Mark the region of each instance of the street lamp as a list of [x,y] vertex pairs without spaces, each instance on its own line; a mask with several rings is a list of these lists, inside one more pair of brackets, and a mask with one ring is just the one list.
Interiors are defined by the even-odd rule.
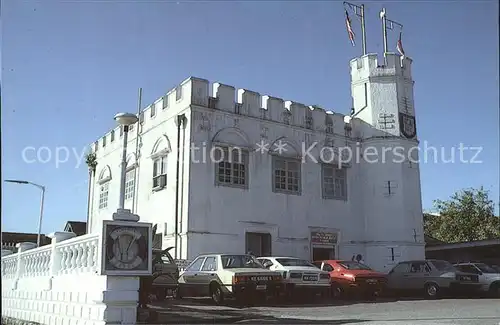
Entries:
[[120,189],[119,205],[118,207],[119,211],[124,209],[125,195],[126,170],[126,165],[127,163],[126,158],[127,154],[128,136],[129,126],[135,124],[138,120],[137,115],[129,113],[118,113],[114,118],[117,123],[123,127],[123,136],[122,153],[121,166]]
[[10,179],[12,180],[6,180],[4,181],[10,183],[25,184],[35,186],[41,190],[41,195],[40,212],[38,224],[37,241],[37,247],[40,247],[41,241],[41,231],[43,216],[44,202],[45,190],[45,186],[40,185],[38,184],[23,180],[14,180]]

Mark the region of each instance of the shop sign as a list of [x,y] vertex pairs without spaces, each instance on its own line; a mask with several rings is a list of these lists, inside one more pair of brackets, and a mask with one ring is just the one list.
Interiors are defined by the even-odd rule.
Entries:
[[318,232],[314,231],[316,232],[311,232],[311,242],[317,244],[335,245],[337,242],[337,233],[323,232]]

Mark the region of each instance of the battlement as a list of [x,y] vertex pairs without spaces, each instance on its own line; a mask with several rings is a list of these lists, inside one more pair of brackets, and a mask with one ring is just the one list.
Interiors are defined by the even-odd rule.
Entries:
[[[144,130],[162,122],[177,114],[191,105],[204,107],[211,109],[285,124],[310,130],[331,133],[344,133],[344,115],[313,106],[309,106],[301,103],[261,94],[257,92],[245,89],[236,89],[235,87],[216,82],[210,88],[210,81],[203,79],[190,77],[142,110],[139,118],[139,122]],[[103,137],[96,141],[92,147],[93,152],[98,151],[119,145],[120,141],[115,141],[122,133],[120,127],[116,127]],[[137,122],[130,130],[130,141],[135,138],[137,127]]]
[[412,59],[407,57],[402,58],[399,54],[391,53],[386,53],[387,62],[384,62],[384,58],[379,58],[377,54],[372,53],[350,60],[351,76],[351,80],[354,82],[362,80],[371,77],[397,76],[401,76],[406,79],[412,80],[412,75],[411,71]]

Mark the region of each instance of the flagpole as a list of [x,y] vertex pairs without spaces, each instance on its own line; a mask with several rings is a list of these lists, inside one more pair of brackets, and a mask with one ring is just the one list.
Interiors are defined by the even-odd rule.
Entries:
[[385,65],[387,65],[387,61],[386,54],[388,53],[388,49],[387,32],[388,29],[393,30],[393,26],[395,25],[399,26],[401,30],[403,29],[403,25],[399,23],[389,19],[387,19],[386,9],[384,7],[380,13],[380,17],[382,21],[383,37],[384,55],[384,59]]
[[142,99],[142,88],[138,88],[138,94],[137,115],[139,119],[137,124],[136,137],[136,144],[135,142],[136,148],[135,152],[136,164],[135,168],[134,187],[134,192],[132,200],[132,212],[137,214],[137,207],[139,184],[139,180],[140,154],[139,150],[140,142],[140,133],[142,133],[142,128],[140,116],[142,112],[141,113]]
[[381,19],[382,19],[383,38],[383,42],[384,62],[386,66],[387,64],[387,59],[386,55],[388,51],[387,31],[387,23],[386,10],[387,9],[383,8],[380,14]]
[[366,43],[366,38],[365,19],[364,5],[363,3],[360,7],[361,28],[362,34],[362,47],[363,55],[365,55],[367,54]]
[[[345,8],[346,4],[352,10],[353,10],[356,15],[360,18],[361,22],[362,43],[362,54],[365,55],[367,54],[366,37],[365,21],[365,17],[364,4],[358,5],[354,4],[344,1],[343,4]],[[358,12],[359,9],[359,14]]]

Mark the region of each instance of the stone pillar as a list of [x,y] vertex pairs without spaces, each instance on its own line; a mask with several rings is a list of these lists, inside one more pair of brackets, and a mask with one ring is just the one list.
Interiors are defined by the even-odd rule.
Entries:
[[76,237],[76,234],[72,232],[53,232],[48,235],[49,238],[51,238],[51,244],[50,267],[51,267],[50,271],[50,275],[52,276],[56,275],[60,268],[61,260],[61,254],[58,254],[56,248],[56,244],[63,241]]

